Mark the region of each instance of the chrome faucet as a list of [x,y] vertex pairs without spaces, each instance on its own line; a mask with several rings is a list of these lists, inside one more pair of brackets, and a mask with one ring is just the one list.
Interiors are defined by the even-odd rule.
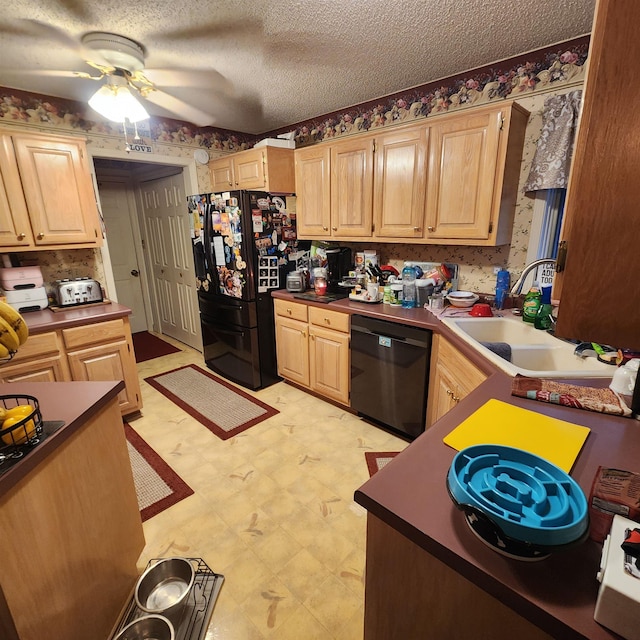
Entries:
[[510,295],[515,296],[520,294],[525,280],[529,273],[539,266],[546,264],[556,266],[556,259],[543,258],[534,261],[527,265],[525,267],[519,278],[510,290]]

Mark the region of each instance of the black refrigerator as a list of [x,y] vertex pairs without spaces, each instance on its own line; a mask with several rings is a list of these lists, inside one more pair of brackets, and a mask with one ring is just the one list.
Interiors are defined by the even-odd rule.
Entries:
[[295,268],[295,261],[289,260],[297,246],[295,220],[295,196],[275,196],[264,192],[246,191],[234,191],[221,194],[212,193],[192,195],[187,198],[193,247],[205,363],[214,372],[252,390],[266,387],[280,380],[277,373],[273,303],[270,291],[285,287],[287,272]]

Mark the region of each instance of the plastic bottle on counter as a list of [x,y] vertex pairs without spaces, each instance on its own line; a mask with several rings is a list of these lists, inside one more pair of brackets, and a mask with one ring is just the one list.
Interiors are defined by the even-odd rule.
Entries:
[[510,272],[505,269],[500,269],[497,274],[496,278],[495,299],[495,305],[496,309],[502,309],[509,290],[510,282]]
[[416,305],[416,272],[414,267],[410,266],[405,266],[402,271],[402,306],[405,308],[414,308]]
[[534,321],[534,328],[542,330],[547,330],[551,328],[553,321],[551,316],[553,308],[551,302],[551,286],[542,287],[540,306],[536,314]]
[[533,284],[528,293],[526,294],[523,305],[523,310],[522,315],[523,321],[530,323],[534,323],[536,316],[541,304],[541,296],[542,296],[538,282],[536,280]]

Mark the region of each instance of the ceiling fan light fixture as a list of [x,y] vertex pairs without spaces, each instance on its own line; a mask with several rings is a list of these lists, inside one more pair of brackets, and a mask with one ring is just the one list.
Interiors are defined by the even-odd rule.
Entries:
[[120,76],[111,76],[107,78],[107,83],[100,87],[88,101],[89,106],[102,116],[114,122],[123,123],[127,120],[133,124],[150,117],[147,111],[131,92],[125,79]]

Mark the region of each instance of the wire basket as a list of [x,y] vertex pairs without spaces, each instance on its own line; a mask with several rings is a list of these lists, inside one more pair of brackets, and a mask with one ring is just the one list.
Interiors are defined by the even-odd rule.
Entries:
[[43,422],[38,400],[34,397],[29,395],[1,395],[0,400],[0,409],[7,411],[19,406],[28,406],[32,409],[23,415],[18,415],[19,420],[5,428],[0,428],[0,452],[5,455],[21,452],[24,448],[33,446],[38,443],[43,432]]

